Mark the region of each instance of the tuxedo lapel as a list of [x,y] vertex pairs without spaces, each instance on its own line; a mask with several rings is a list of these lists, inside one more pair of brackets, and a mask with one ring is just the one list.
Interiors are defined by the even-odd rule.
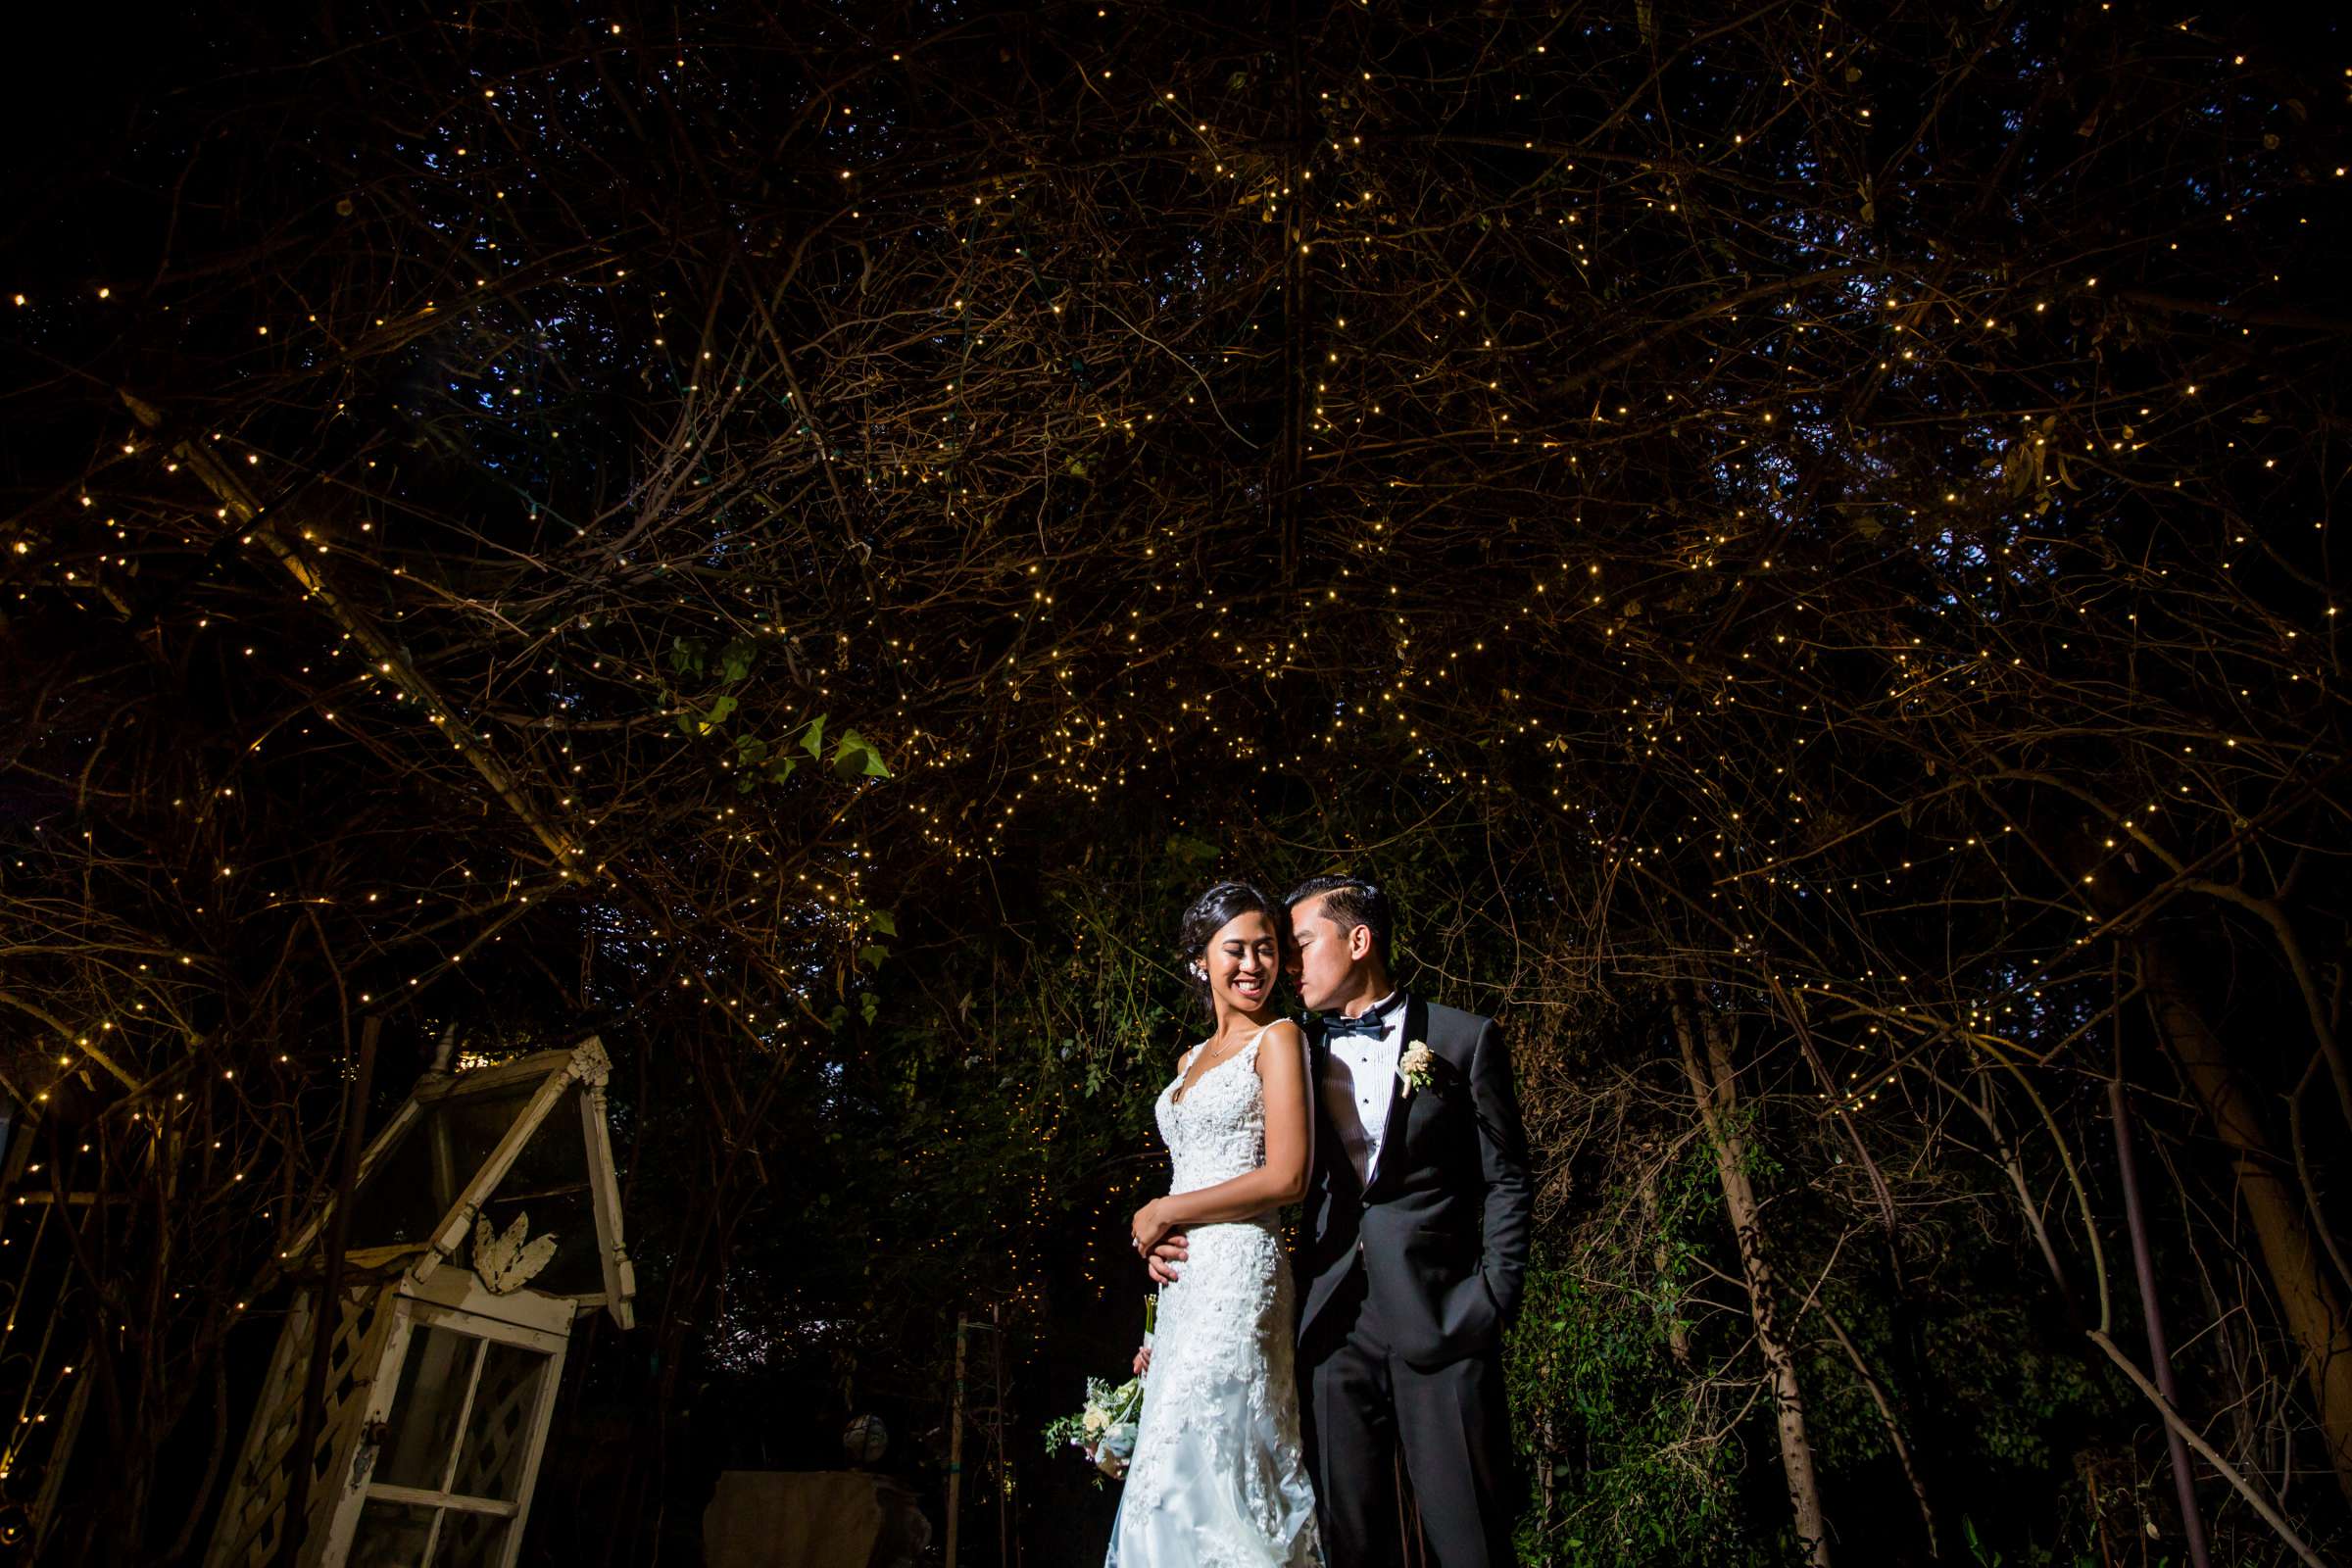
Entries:
[[[1410,1097],[1400,1092],[1403,1081],[1393,1071],[1388,1086],[1389,1096],[1378,1156],[1367,1191],[1378,1188],[1396,1163],[1389,1158],[1401,1141]],[[1398,1060],[1413,1042],[1427,1040],[1428,1010],[1426,1003],[1408,991],[1405,996],[1403,1032],[1398,1042]]]

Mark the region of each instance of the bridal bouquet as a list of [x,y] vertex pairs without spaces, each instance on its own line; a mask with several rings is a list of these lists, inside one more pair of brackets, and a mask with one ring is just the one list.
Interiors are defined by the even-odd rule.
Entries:
[[[1078,1411],[1048,1424],[1043,1433],[1049,1453],[1065,1443],[1081,1449],[1102,1474],[1114,1480],[1121,1479],[1134,1450],[1144,1399],[1145,1378],[1139,1375],[1115,1386],[1102,1379],[1088,1378],[1086,1399]],[[1146,1299],[1144,1345],[1152,1345],[1156,1297]]]
[[1103,1379],[1088,1378],[1086,1399],[1079,1412],[1054,1420],[1043,1433],[1049,1452],[1065,1442],[1083,1450],[1091,1462],[1110,1479],[1121,1479],[1135,1446],[1144,1396],[1144,1380],[1140,1375],[1114,1387]]

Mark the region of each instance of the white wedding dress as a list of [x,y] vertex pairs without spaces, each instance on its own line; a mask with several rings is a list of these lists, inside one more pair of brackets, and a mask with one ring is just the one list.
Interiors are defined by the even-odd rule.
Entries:
[[[1248,1221],[1193,1227],[1180,1279],[1161,1293],[1142,1413],[1106,1568],[1310,1568],[1319,1562],[1312,1489],[1303,1456],[1294,1366],[1295,1289],[1274,1214]],[[1208,1187],[1258,1168],[1264,1160],[1264,1102],[1255,1061],[1264,1030],[1239,1052],[1208,1069],[1178,1098],[1199,1047],[1185,1056],[1176,1077],[1155,1102],[1157,1125],[1174,1160],[1171,1194]]]

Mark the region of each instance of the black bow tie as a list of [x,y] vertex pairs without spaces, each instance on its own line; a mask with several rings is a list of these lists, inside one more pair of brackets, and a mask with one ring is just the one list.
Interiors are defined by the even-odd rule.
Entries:
[[1322,1021],[1324,1036],[1328,1040],[1356,1035],[1371,1036],[1383,1036],[1387,1029],[1387,1009],[1372,1009],[1354,1018],[1333,1014],[1325,1016]]

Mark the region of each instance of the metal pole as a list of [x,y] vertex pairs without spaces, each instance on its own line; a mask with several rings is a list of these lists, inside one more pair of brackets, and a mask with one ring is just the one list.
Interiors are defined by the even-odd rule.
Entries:
[[307,1528],[308,1494],[315,1466],[314,1452],[323,1421],[326,1378],[335,1332],[340,1323],[339,1299],[348,1243],[353,1191],[362,1149],[376,1048],[381,1028],[380,1016],[363,1022],[356,1066],[349,1091],[335,1195],[328,1224],[321,1277],[313,1299],[314,1338],[303,1390],[280,1532],[279,1565],[290,1568],[298,1562]]
[[[2120,1076],[2109,1081],[2110,1107],[2129,1230],[2154,1379],[2165,1400],[2176,1410],[2180,1409],[2160,1310],[2140,1197],[2127,1099]],[[2168,1421],[2166,1429],[2171,1463],[2190,1564],[2195,1568],[2211,1568],[2208,1546],[2197,1505],[2185,1443]]]
[[967,1324],[958,1317],[956,1340],[954,1386],[952,1400],[948,1496],[945,1548],[945,1568],[956,1568],[957,1557],[960,1492],[962,1477],[963,1423],[967,1347]]

